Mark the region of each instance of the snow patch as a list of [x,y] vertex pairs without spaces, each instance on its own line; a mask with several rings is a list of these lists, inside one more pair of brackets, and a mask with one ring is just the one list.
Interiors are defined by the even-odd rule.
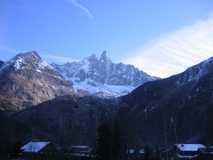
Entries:
[[[76,82],[76,79],[68,78],[70,79],[66,79],[73,82],[73,86],[76,91],[79,90],[83,90],[87,91],[92,94],[102,93],[106,93],[104,94],[114,96],[116,97],[124,95],[129,93],[136,87],[130,86],[113,85],[103,84],[101,84],[97,83],[90,79],[86,79],[85,81],[80,82]],[[95,84],[96,85],[91,85],[91,84]]]
[[43,60],[39,63],[39,69],[50,68],[50,69],[54,69],[53,66],[52,66],[47,62]]
[[23,59],[20,57],[15,61],[14,66],[16,70],[18,70],[22,68],[23,64]]

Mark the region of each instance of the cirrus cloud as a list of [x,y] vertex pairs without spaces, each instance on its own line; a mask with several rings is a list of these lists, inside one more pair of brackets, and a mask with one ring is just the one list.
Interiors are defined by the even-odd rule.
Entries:
[[133,64],[141,69],[142,69],[152,75],[163,77],[167,77],[171,75],[179,73],[183,71],[189,67],[212,56],[213,56],[213,16],[209,16],[206,20],[200,20],[193,24],[179,29],[171,33],[169,33],[151,41],[147,44],[129,55],[130,58],[125,58],[124,61]]
[[67,0],[67,2],[71,3],[73,5],[78,8],[82,11],[91,19],[95,18],[94,17],[90,10],[84,6],[78,1],[80,0]]

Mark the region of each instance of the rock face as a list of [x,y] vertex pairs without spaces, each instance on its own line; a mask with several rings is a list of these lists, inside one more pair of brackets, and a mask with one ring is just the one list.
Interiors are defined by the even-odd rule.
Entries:
[[71,80],[74,84],[74,88],[77,90],[83,90],[96,95],[109,96],[118,96],[126,94],[133,90],[136,87],[144,83],[150,81],[155,80],[158,78],[152,77],[144,72],[139,70],[133,66],[120,63],[113,63],[107,55],[105,50],[100,57],[101,58],[97,58],[94,54],[87,58],[86,58],[79,62],[75,62],[67,63],[63,65],[59,65],[55,64],[53,65],[67,80]]
[[5,62],[0,60],[0,69],[2,65],[3,66],[4,63]]
[[50,65],[46,61],[42,60],[40,56],[35,52],[28,52],[19,54],[12,59],[4,63],[0,68],[0,110],[16,111],[21,110],[29,106],[35,105],[62,95],[72,94],[72,85],[68,82]]
[[136,144],[141,143],[141,144],[166,145],[177,143],[196,143],[201,141],[210,143],[210,139],[212,138],[213,109],[213,58],[211,58],[203,62],[190,68],[184,72],[166,79],[146,83],[135,90],[127,96],[122,97],[123,107],[120,111],[119,116],[121,119],[120,123],[123,127],[124,131],[132,144]]

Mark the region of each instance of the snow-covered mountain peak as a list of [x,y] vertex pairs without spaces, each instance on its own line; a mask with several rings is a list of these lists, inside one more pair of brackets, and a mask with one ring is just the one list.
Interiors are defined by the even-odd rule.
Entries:
[[84,57],[84,61],[98,61],[98,59],[96,55],[97,54],[91,54],[91,55],[85,58]]
[[[5,84],[0,86],[0,101],[10,103],[15,106],[21,107],[23,106],[34,105],[44,101],[52,99],[58,96],[73,94],[72,84],[64,79],[62,75],[58,72],[49,64],[45,61],[35,52],[27,52],[25,53],[21,53],[16,56],[10,60],[4,63],[2,67],[0,67],[0,84]],[[19,108],[14,107],[17,109]],[[12,88],[11,86],[12,83]]]
[[107,51],[104,51],[99,58],[94,54],[78,62],[71,62],[61,65],[53,64],[56,70],[60,72],[66,79],[72,81],[75,89],[79,90],[83,90],[93,94],[102,95],[106,95],[105,93],[103,94],[101,93],[106,92],[108,96],[109,94],[118,96],[129,93],[131,91],[136,87],[148,81],[154,80],[157,78],[151,76],[140,70],[131,65],[128,65],[120,63],[113,63],[107,55]]
[[29,59],[33,59],[31,58],[36,59],[41,59],[41,58],[37,52],[35,51],[30,51],[28,52],[20,53],[15,56],[14,59],[18,58],[22,57],[20,58]]
[[26,69],[34,69],[38,72],[40,72],[45,69],[52,69],[50,70],[54,69],[54,68],[39,56],[39,54],[34,51],[30,52],[21,53],[15,56],[14,58],[7,62],[6,63],[7,66],[11,66],[11,65],[13,66],[15,70]]

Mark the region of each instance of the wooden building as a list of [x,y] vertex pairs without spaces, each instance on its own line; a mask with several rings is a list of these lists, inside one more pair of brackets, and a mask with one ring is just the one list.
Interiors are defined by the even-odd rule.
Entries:
[[57,152],[56,148],[51,142],[39,141],[32,141],[28,143],[21,147],[21,157],[24,159],[29,160],[33,159],[40,160],[44,159],[49,160],[56,159]]

